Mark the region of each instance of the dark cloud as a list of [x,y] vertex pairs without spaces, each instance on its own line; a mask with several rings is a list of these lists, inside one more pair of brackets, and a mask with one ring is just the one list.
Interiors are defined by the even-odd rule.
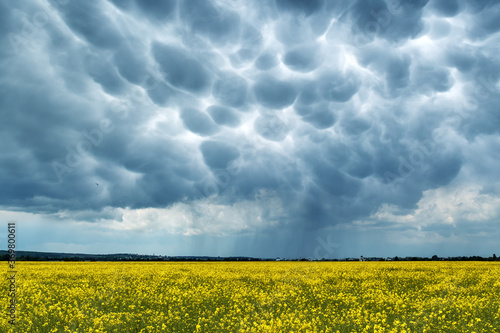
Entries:
[[154,88],[147,91],[148,95],[154,103],[160,106],[166,106],[172,104],[175,98],[178,97],[180,98],[181,94],[162,82],[159,82]]
[[319,160],[313,167],[313,171],[315,182],[318,186],[326,192],[334,196],[353,196],[357,194],[360,190],[361,185],[358,180],[353,179],[332,167],[327,167],[329,166]]
[[248,24],[243,27],[241,35],[241,46],[237,52],[230,57],[230,60],[234,67],[239,67],[243,65],[252,60],[260,54],[261,49],[263,45],[263,39],[262,35],[256,28]]
[[62,11],[64,19],[70,29],[93,45],[97,47],[108,49],[115,49],[121,45],[123,38],[118,29],[112,22],[100,9],[100,1],[92,0],[93,1],[79,2],[70,1],[63,6],[59,5],[57,7],[57,2],[51,3]]
[[[272,2],[95,0],[85,2],[55,0],[46,4],[31,1],[0,3],[0,188],[0,210],[30,213],[60,220],[92,222],[96,228],[164,230],[165,234],[208,235],[251,233],[264,252],[278,248],[305,256],[313,256],[318,236],[335,229],[338,243],[361,244],[360,225],[373,234],[365,239],[372,242],[389,239],[382,229],[407,238],[409,228],[450,237],[450,230],[442,227],[442,211],[447,210],[463,233],[475,230],[464,216],[489,224],[499,217],[494,214],[499,192],[495,185],[498,170],[500,81],[498,3],[494,1],[321,1],[277,0]],[[467,205],[473,202],[488,203],[482,213]],[[252,255],[251,245],[238,245],[245,254]],[[344,245],[344,254],[358,251],[350,245]],[[426,237],[411,238],[417,243]]]
[[457,15],[461,12],[460,11],[464,9],[465,5],[464,3],[458,0],[444,0],[446,1],[431,2],[432,9],[434,9],[435,13],[441,16],[446,17],[452,17]]
[[279,10],[288,11],[295,13],[299,13],[308,16],[320,10],[323,2],[320,0],[276,0],[276,4]]
[[216,124],[223,125],[230,127],[236,127],[240,124],[240,120],[236,112],[229,108],[221,106],[211,106],[206,110],[210,115]]
[[262,105],[269,108],[278,109],[285,108],[293,104],[297,95],[297,91],[295,87],[292,83],[280,80],[270,77],[265,76],[258,79],[258,80],[253,87],[253,91],[258,102]]
[[121,76],[128,81],[133,84],[142,84],[145,77],[148,74],[146,70],[145,63],[145,53],[141,54],[129,47],[123,46],[114,53],[113,59],[116,66]]
[[216,125],[212,121],[209,116],[202,112],[198,110],[191,108],[184,108],[180,114],[185,128],[192,132],[203,136],[207,136],[213,134],[218,130]]
[[346,118],[342,119],[341,124],[342,129],[347,135],[351,135],[358,136],[369,129],[371,125],[369,121],[365,119],[353,117],[348,117],[350,118]]
[[131,8],[134,1],[135,0],[108,0],[112,3],[117,7],[123,10],[128,10]]
[[222,8],[212,1],[208,0],[188,0],[181,2],[181,7],[180,11],[182,19],[189,24],[190,31],[195,34],[199,34],[207,38],[214,44],[224,44],[230,42],[235,42],[239,36],[240,20],[239,16],[235,13],[229,10]]
[[446,59],[450,66],[457,68],[460,72],[466,72],[472,69],[475,64],[477,60],[477,56],[474,48],[463,45],[460,47],[453,45],[447,51],[446,55]]
[[332,140],[327,143],[322,147],[323,155],[325,159],[334,165],[337,169],[341,167],[348,162],[352,153],[350,149],[347,145],[340,142],[335,142]]
[[96,83],[100,84],[103,90],[109,94],[116,95],[124,92],[125,88],[125,85],[118,72],[107,59],[103,59],[95,55],[91,54],[85,58],[85,63],[86,69],[88,73]]
[[158,43],[154,43],[152,47],[152,52],[159,66],[161,67],[162,73],[166,81],[167,81],[175,87],[194,93],[202,93],[210,87],[211,83],[210,76],[208,72],[201,63],[187,52],[177,47],[167,45]]
[[236,74],[230,73],[223,73],[219,79],[215,81],[213,88],[212,93],[215,99],[221,104],[232,107],[239,107],[243,106],[246,102],[247,96],[247,84],[246,80]]
[[340,23],[349,18],[354,22],[351,29],[355,34],[354,38],[356,44],[361,45],[372,42],[376,38],[383,38],[391,42],[398,42],[408,39],[417,37],[423,31],[424,27],[422,20],[422,15],[423,9],[429,0],[411,1],[394,1],[372,0],[367,1],[359,0],[353,5],[341,19]]
[[361,83],[358,77],[355,73],[350,73],[332,72],[327,74],[322,75],[318,80],[319,88],[321,90],[321,94],[324,99],[328,101],[339,102],[346,102],[351,99],[354,94],[358,91]]
[[142,1],[134,0],[108,0],[115,6],[121,10],[132,15],[140,16],[141,14],[151,21],[151,23],[161,25],[169,22],[176,18],[177,12],[177,1],[175,0],[160,1],[154,0],[146,0]]
[[205,141],[200,145],[200,149],[203,155],[203,159],[206,165],[213,169],[224,169],[228,167],[228,163],[238,158],[240,154],[236,148],[224,142],[216,141],[208,140],[210,141]]
[[347,174],[353,177],[363,179],[373,174],[372,160],[369,155],[365,158],[357,157],[354,159],[344,168]]
[[487,0],[483,1],[479,0],[470,0],[472,1],[467,1],[467,6],[468,10],[472,12],[473,14],[477,14],[487,8],[495,4],[495,0]]
[[148,15],[148,16],[160,21],[171,18],[175,13],[177,3],[176,0],[161,1],[153,0],[136,0],[136,4],[139,9],[143,12]]
[[450,183],[457,175],[461,168],[462,164],[462,159],[459,154],[447,154],[443,156],[439,156],[430,163],[428,173],[428,180],[432,187],[439,187],[444,186]]
[[[500,4],[494,1],[490,2],[486,1],[481,5],[473,4],[469,4],[476,10],[480,10],[480,12],[476,14],[477,16],[469,29],[469,34],[471,38],[478,39],[483,39],[487,38],[492,34],[497,33],[500,29],[500,24],[497,18],[500,12]],[[485,6],[481,9],[482,5]]]
[[273,53],[269,52],[264,52],[255,62],[255,66],[259,69],[264,71],[276,67],[279,63],[278,59],[277,58]]
[[303,89],[300,93],[297,100],[297,105],[309,105],[313,104],[319,100],[320,98],[318,90],[317,83],[315,82],[307,82],[306,84],[305,82]]
[[392,58],[387,64],[385,70],[385,77],[387,84],[387,88],[393,93],[404,88],[408,86],[410,82],[410,69],[409,69],[411,62],[408,57]]
[[479,89],[486,95],[481,95],[488,98],[478,100],[475,95],[471,95],[470,98],[471,105],[477,105],[477,111],[469,115],[467,113],[463,118],[456,115],[453,119],[460,132],[469,140],[472,140],[476,137],[482,135],[492,135],[500,132],[500,116],[498,112],[498,104],[500,101],[500,96],[497,95],[488,97],[488,90],[484,86]]
[[317,104],[313,106],[295,106],[295,110],[302,116],[302,120],[309,123],[318,129],[326,129],[331,127],[335,124],[336,119],[332,106],[328,103],[323,102]]
[[449,72],[446,68],[438,68],[420,67],[415,69],[414,77],[415,83],[418,88],[423,92],[433,93],[434,92],[444,92],[449,90],[453,85],[453,80]]
[[283,63],[292,70],[306,73],[311,71],[315,69],[320,65],[321,59],[320,52],[318,48],[314,45],[305,45],[298,47],[294,48],[286,53],[283,58]]

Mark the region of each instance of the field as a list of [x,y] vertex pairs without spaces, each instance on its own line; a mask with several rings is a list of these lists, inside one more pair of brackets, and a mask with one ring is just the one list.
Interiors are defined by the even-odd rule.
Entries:
[[[247,262],[163,263],[69,263],[57,262],[51,263],[17,262],[17,322],[13,328],[7,323],[7,311],[3,310],[0,332],[257,332],[500,332],[500,264],[491,262]],[[2,278],[1,305],[5,309],[8,303],[7,280]]]

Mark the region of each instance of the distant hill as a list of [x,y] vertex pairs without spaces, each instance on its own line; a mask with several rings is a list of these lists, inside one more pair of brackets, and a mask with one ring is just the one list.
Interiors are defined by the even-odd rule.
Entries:
[[[253,261],[274,260],[276,259],[269,259],[246,257],[237,256],[233,257],[221,257],[199,256],[171,256],[149,255],[143,255],[126,253],[108,254],[93,254],[71,253],[44,252],[28,251],[16,251],[16,261]],[[0,260],[8,260],[8,252],[4,250],[0,250]]]
[[[348,258],[340,259],[326,259],[314,260],[306,258],[285,259],[275,258],[261,258],[238,256],[223,257],[201,256],[175,256],[153,255],[143,255],[126,253],[108,254],[93,254],[71,253],[45,252],[29,251],[16,251],[16,261],[499,261],[495,254],[491,257],[484,257],[476,256],[464,257],[466,256],[441,258],[435,255],[430,258],[424,257],[389,257],[385,258],[375,257]],[[8,252],[4,250],[0,250],[0,261],[7,261],[9,257]]]

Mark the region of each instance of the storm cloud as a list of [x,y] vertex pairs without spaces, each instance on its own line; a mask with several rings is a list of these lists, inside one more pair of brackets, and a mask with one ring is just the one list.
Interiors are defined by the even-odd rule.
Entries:
[[[196,237],[206,240],[197,245],[176,247],[182,253],[202,254],[313,257],[321,236],[329,233],[339,246],[330,257],[348,256],[401,254],[430,255],[427,240],[439,239],[444,254],[464,254],[452,250],[456,241],[485,231],[480,242],[488,245],[500,234],[495,222],[500,215],[498,174],[500,143],[500,59],[500,3],[489,1],[372,0],[368,1],[279,0],[273,1],[198,1],[33,0],[0,4],[0,152],[0,210],[6,217],[24,219],[27,213],[42,221],[50,221],[97,230],[137,233],[162,233],[170,239]],[[64,245],[65,240],[34,241],[27,249],[51,249],[47,243]],[[78,238],[79,249],[90,250],[91,240]],[[417,245],[406,249],[398,242],[398,235]],[[452,236],[442,228],[443,224],[456,227]],[[158,245],[156,253],[166,252]]]

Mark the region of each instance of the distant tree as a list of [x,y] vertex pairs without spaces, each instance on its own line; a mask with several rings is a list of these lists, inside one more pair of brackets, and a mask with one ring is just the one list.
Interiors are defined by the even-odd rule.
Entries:
[[432,260],[437,260],[440,258],[436,255],[433,255],[432,258]]
[[493,259],[496,260],[497,259],[496,254],[493,254]]

